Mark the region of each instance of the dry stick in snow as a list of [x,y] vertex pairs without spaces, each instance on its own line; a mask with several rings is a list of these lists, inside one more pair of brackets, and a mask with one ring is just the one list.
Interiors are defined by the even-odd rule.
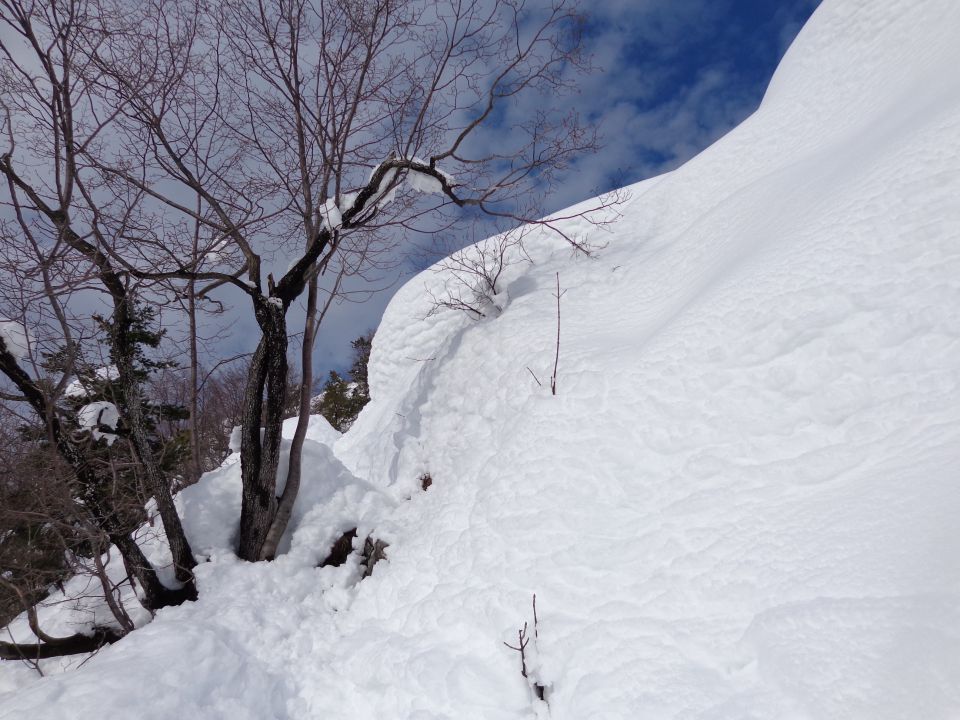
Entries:
[[[529,624],[525,622],[523,628],[518,630],[518,645],[514,646],[504,641],[505,646],[520,653],[521,659],[521,674],[528,682],[536,694],[537,698],[545,702],[545,686],[531,679],[529,675],[526,660],[526,649],[529,644],[530,640],[527,634]],[[534,622],[534,636],[535,646],[539,639],[538,628],[538,618],[536,608],[536,595],[534,594],[532,599]]]
[[536,375],[533,371],[528,365],[526,368],[538,385],[538,386],[542,387],[542,383],[539,380]]
[[532,604],[534,620],[534,637],[535,641],[539,641],[538,626],[538,620],[536,604],[536,595],[534,592],[532,600]]
[[555,349],[555,359],[553,371],[550,381],[551,391],[553,395],[557,395],[557,373],[559,357],[560,337],[560,300],[562,296],[566,291],[560,292],[559,274],[557,271],[556,278],[557,291],[555,295],[557,302],[557,329]]
[[525,679],[529,679],[527,669],[525,651],[530,639],[527,636],[528,623],[525,622],[523,628],[518,631],[518,645],[514,646],[504,641],[504,645],[509,648],[519,652],[521,656],[521,674]]

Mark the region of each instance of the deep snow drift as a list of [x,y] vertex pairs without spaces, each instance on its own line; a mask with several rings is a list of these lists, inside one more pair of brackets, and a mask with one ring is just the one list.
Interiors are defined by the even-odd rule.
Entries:
[[[710,149],[671,174],[635,186],[610,233],[572,222],[570,230],[608,245],[592,259],[574,257],[553,238],[531,237],[531,258],[507,271],[502,315],[478,322],[454,311],[430,314],[430,296],[444,286],[443,272],[427,271],[397,293],[376,336],[371,361],[371,403],[342,439],[319,432],[310,445],[312,473],[287,553],[272,564],[240,564],[229,551],[233,467],[214,472],[182,503],[201,554],[199,602],[160,612],[154,621],[77,669],[40,680],[8,662],[0,672],[0,717],[494,719],[548,717],[558,720],[658,718],[955,718],[960,716],[960,174],[960,5],[952,0],[826,0],[789,50],[758,112]],[[361,582],[357,556],[339,568],[314,567],[349,522],[390,542],[386,560]],[[530,675],[547,688],[545,706],[521,676],[519,654],[505,646],[531,615],[531,594],[537,593],[539,637]],[[528,368],[546,384],[553,364],[556,272],[564,289],[558,396],[537,385]]]

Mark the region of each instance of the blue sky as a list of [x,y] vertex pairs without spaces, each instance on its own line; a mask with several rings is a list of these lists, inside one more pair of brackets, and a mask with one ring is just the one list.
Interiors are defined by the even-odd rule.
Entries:
[[781,57],[820,0],[616,0],[598,3],[589,20],[588,41],[601,72],[584,81],[577,103],[603,130],[605,150],[580,162],[585,177],[571,184],[557,201],[562,206],[626,182],[634,182],[674,169],[737,125],[756,109]]
[[[600,151],[579,160],[562,188],[548,200],[548,210],[558,209],[601,192],[675,169],[733,128],[757,109],[778,62],[821,0],[593,0],[583,6],[588,13],[586,41],[599,71],[579,81],[580,91],[566,100],[576,106],[583,117],[600,126],[605,145]],[[407,277],[399,277],[392,287],[362,304],[347,303],[333,308],[321,328],[317,348],[317,377],[325,377],[328,369],[342,369],[349,362],[350,340],[366,329],[375,327],[391,295]]]
[[[578,92],[560,99],[601,130],[604,147],[577,160],[566,178],[547,201],[544,212],[554,211],[613,188],[632,183],[676,168],[736,126],[757,108],[778,62],[821,0],[580,0],[581,9],[587,14],[584,41],[598,71],[579,79]],[[423,254],[404,258],[398,269],[365,286],[352,279],[353,289],[379,291],[352,296],[367,302],[345,302],[332,306],[319,331],[316,347],[315,378],[324,379],[329,369],[343,370],[350,364],[350,341],[377,325],[390,296],[424,264]],[[221,298],[232,310],[210,322],[215,327],[231,324],[214,344],[223,355],[251,351],[259,335],[244,297],[226,290]],[[508,111],[514,118],[541,108],[543,98],[530,97]],[[290,318],[290,329],[302,328],[302,310],[293,309]],[[529,6],[547,5],[551,0],[526,0]],[[296,352],[297,338],[291,338],[291,358]],[[498,141],[496,130],[489,136]]]

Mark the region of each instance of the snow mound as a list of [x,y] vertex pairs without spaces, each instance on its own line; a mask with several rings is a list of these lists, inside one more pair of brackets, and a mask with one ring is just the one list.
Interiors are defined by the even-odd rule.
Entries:
[[[397,292],[374,339],[369,370],[372,401],[334,446],[309,444],[311,481],[287,553],[272,563],[240,564],[229,551],[239,489],[235,462],[182,499],[190,534],[211,560],[199,566],[200,600],[160,612],[153,622],[72,672],[31,682],[19,667],[0,669],[2,717],[426,718],[635,718],[946,719],[960,717],[960,533],[960,311],[960,46],[955,41],[960,5],[949,0],[826,0],[789,50],[758,113],[702,154],[672,174],[636,185],[597,259],[575,259],[553,239],[530,234],[531,263],[511,265],[503,280],[509,302],[499,316],[478,322],[456,312],[429,312],[447,277],[429,270]],[[386,559],[362,582],[357,554],[341,567],[316,568],[329,543],[356,521],[358,547],[368,533],[389,541]],[[516,631],[532,623],[532,594],[536,593],[539,623],[530,672],[546,689],[547,707],[520,674]],[[557,396],[539,384],[553,372],[557,272],[563,289]],[[568,232],[589,237],[598,231],[584,221],[569,221]]]
[[[337,441],[341,437],[341,433],[337,430],[321,415],[311,415],[308,419],[308,424],[306,434],[306,439],[314,442],[319,443],[332,447]],[[282,427],[282,437],[289,440],[293,438],[298,422],[297,417],[284,420]]]
[[[321,415],[311,415],[308,419],[308,425],[305,439],[332,447],[342,434],[337,430]],[[281,430],[282,438],[286,440],[292,440],[298,424],[298,418],[284,419]],[[239,427],[234,427],[231,433],[228,446],[232,453],[239,453],[241,445],[241,435]],[[235,460],[239,460],[238,456]]]
[[[326,534],[332,536],[334,531],[342,532],[362,522],[364,498],[368,494],[381,495],[380,491],[352,475],[334,456],[330,446],[340,434],[321,416],[311,416],[303,449],[303,477],[288,527],[278,549],[281,554],[289,552],[292,542],[307,515],[321,512],[328,522],[332,508],[339,505],[345,512],[344,517],[333,522],[333,529],[327,528]],[[177,498],[186,531],[195,552],[201,556],[214,557],[232,554],[237,543],[242,495],[239,454],[235,452],[227,458],[218,470],[205,474],[201,481],[183,490]],[[296,417],[284,421],[280,463],[278,467],[278,495],[282,492],[288,467],[290,442],[297,424]],[[310,554],[315,565],[324,559],[330,544],[324,536]],[[354,508],[350,500],[357,500],[361,503]]]

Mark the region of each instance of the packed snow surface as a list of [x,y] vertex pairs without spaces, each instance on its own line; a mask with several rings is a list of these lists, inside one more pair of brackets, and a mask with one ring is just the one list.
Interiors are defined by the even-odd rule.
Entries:
[[[479,322],[457,312],[432,313],[430,296],[444,288],[444,270],[435,268],[412,280],[393,300],[375,337],[370,366],[371,401],[347,435],[309,442],[305,468],[307,488],[285,554],[272,563],[239,563],[230,551],[239,493],[235,458],[180,498],[198,554],[199,601],[169,610],[81,667],[40,679],[16,663],[0,668],[0,716],[7,718],[161,718],[514,719],[944,719],[960,717],[960,113],[960,5],[952,0],[826,0],[789,50],[755,116],[674,173],[634,186],[609,232],[572,220],[565,229],[604,246],[591,258],[576,258],[553,237],[530,235],[530,262],[508,268],[502,314]],[[355,525],[358,549],[368,535],[388,541],[387,558],[363,581],[356,554],[343,567],[316,567],[338,535]],[[534,592],[539,622],[528,655],[530,683],[521,676],[517,632],[526,622],[532,636]],[[556,347],[556,273],[563,289],[557,395],[548,388]],[[546,703],[537,699],[532,682],[545,686]]]

